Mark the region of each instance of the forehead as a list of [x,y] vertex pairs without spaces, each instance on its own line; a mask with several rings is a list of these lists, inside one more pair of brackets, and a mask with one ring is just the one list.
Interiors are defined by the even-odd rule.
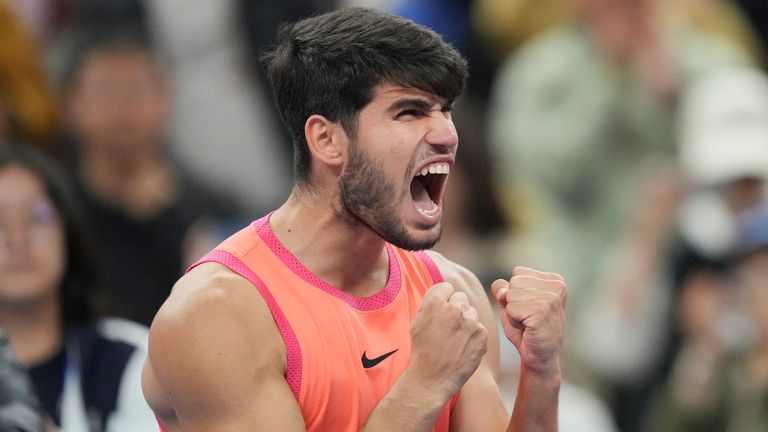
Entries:
[[389,83],[383,83],[374,87],[372,100],[369,105],[381,106],[385,108],[396,102],[405,99],[419,99],[435,104],[443,104],[447,101],[437,95],[426,91],[411,87],[406,87]]
[[12,207],[34,200],[42,198],[47,196],[43,181],[32,171],[25,167],[17,165],[10,165],[0,169],[0,206],[5,208]]
[[101,50],[96,50],[87,54],[80,67],[77,75],[81,81],[86,81],[97,77],[102,79],[105,75],[111,77],[154,77],[159,75],[159,67],[149,53],[137,48],[118,48],[120,47]]

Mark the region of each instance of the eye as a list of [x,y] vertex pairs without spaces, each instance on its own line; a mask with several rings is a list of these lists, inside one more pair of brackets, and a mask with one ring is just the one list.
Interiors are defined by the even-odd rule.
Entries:
[[395,119],[401,119],[411,117],[416,117],[422,115],[422,111],[417,109],[407,109],[401,111],[396,114]]
[[32,219],[34,223],[39,224],[46,224],[50,223],[54,220],[56,213],[54,206],[50,201],[45,200],[38,203],[33,207],[32,212]]

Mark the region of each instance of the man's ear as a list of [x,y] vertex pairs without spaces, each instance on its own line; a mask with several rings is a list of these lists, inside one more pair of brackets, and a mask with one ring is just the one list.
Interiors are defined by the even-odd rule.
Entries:
[[324,116],[315,114],[309,117],[305,124],[305,135],[308,147],[314,159],[321,163],[339,168],[344,164],[346,158],[347,142],[347,136],[340,124],[336,122],[331,121]]

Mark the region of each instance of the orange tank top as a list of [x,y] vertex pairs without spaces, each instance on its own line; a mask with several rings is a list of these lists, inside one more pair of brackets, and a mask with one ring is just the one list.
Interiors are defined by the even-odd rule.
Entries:
[[[265,299],[284,341],[287,353],[287,382],[298,401],[308,432],[338,431],[343,432],[358,431],[376,406],[409,363],[411,347],[410,324],[428,288],[443,279],[433,261],[423,252],[410,252],[386,243],[389,260],[389,273],[387,285],[375,295],[365,298],[351,296],[320,279],[305,267],[280,243],[271,230],[267,215],[233,235],[197,263],[216,261],[250,281]],[[433,428],[434,432],[448,432],[451,406],[455,403],[455,396],[442,410]]]

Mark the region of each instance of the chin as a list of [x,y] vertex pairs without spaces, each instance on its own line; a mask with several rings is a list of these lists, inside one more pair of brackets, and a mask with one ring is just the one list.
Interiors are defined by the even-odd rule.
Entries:
[[418,230],[417,233],[410,232],[405,236],[398,238],[388,239],[389,242],[403,249],[414,251],[422,250],[431,248],[439,241],[441,234],[440,226],[439,224],[427,230]]

